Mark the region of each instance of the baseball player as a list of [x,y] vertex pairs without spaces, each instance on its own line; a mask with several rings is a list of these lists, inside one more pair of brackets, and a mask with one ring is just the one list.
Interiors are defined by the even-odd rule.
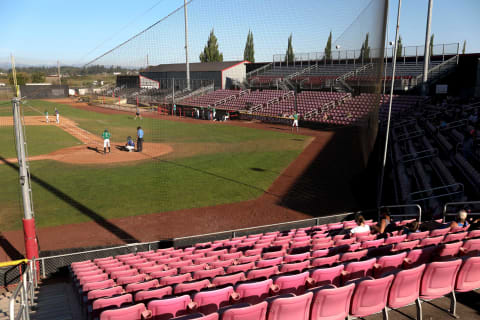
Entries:
[[296,131],[298,134],[298,115],[299,114],[295,113],[293,115],[292,134],[293,132],[293,128],[296,127]]
[[59,112],[57,108],[55,108],[56,122],[58,125],[59,123]]
[[44,113],[44,114],[46,118],[46,123],[49,123],[49,114],[47,108]]
[[105,129],[102,135],[102,137],[104,140],[104,155],[106,155],[106,150],[108,146],[108,150],[109,154],[111,152],[110,143],[111,134],[110,133],[108,130],[109,129]]

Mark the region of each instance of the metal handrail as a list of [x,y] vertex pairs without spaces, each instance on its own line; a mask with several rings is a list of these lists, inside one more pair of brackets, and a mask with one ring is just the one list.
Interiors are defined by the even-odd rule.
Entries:
[[[448,65],[453,61],[455,61],[455,64],[457,64],[457,56],[459,55],[456,55],[450,58],[451,59],[446,60],[440,64],[439,64],[432,68],[428,70],[428,74],[431,74],[444,67]],[[415,78],[417,84],[419,81],[419,80],[423,79],[423,73],[422,73]]]
[[455,121],[445,124],[447,125],[443,128],[440,128],[439,131],[443,131],[452,129],[463,126],[468,124],[467,120],[466,119],[462,119],[460,120]]
[[261,71],[262,71],[267,68],[272,66],[272,63],[270,63],[268,64],[263,66],[259,68],[247,73],[246,76],[247,79],[251,76],[256,73],[257,74]]
[[[36,260],[35,259],[27,261],[27,267],[25,270],[23,278],[17,286],[9,300],[9,319],[12,320],[29,320],[30,318],[29,312],[31,307],[34,303],[35,289],[38,285],[37,278],[36,264]],[[18,296],[20,296],[20,307],[17,314],[15,312],[15,304]]]
[[432,157],[438,155],[438,149],[434,148],[430,149],[428,149],[413,153],[407,154],[402,155],[401,161],[404,163],[414,161],[421,159]]
[[[455,183],[453,184],[447,185],[428,189],[416,191],[409,194],[411,196],[428,192],[433,191],[445,189],[447,190],[447,193],[437,195],[433,195],[429,197],[417,199],[413,199],[413,197],[412,196],[413,201],[423,201],[431,199],[439,198],[458,194],[463,194],[464,190],[464,185],[461,183]],[[460,186],[460,190],[451,192],[447,189],[452,188],[456,186]]]
[[[391,208],[409,208],[407,207],[417,208],[418,210],[418,214],[390,214],[390,216],[395,217],[418,217],[418,222],[420,223],[422,220],[422,209],[420,205],[416,204],[406,204],[404,205],[392,205],[382,206],[378,208],[380,209]],[[380,219],[380,210],[379,210],[378,219]]]
[[[465,205],[476,204],[480,204],[480,201],[468,201],[464,202],[451,202],[447,203],[444,205],[443,216],[443,220],[444,224],[446,222],[445,220],[446,216],[450,216],[457,215],[457,213],[447,213],[447,207],[450,206]],[[479,214],[480,216],[480,211],[479,213],[469,213],[474,215]]]

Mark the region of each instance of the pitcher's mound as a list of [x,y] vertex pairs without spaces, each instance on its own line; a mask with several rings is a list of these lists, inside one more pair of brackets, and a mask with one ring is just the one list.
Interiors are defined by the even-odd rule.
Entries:
[[144,143],[142,152],[128,152],[122,150],[123,145],[117,144],[111,144],[111,153],[104,154],[103,149],[103,145],[84,145],[71,147],[58,150],[49,154],[30,157],[30,160],[42,160],[49,159],[67,163],[80,164],[112,163],[136,161],[149,159],[161,156],[169,153],[173,150],[172,147],[166,144],[156,143]]

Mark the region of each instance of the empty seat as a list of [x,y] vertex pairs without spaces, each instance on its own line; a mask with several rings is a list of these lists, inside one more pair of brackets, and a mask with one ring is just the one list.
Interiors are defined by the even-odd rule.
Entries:
[[429,237],[431,237],[444,236],[450,232],[450,228],[444,228],[442,229],[435,229],[431,231],[430,232]]
[[385,245],[392,244],[396,244],[405,241],[407,235],[401,235],[399,236],[394,236],[386,238],[384,243]]
[[120,286],[117,286],[109,288],[92,290],[88,292],[87,296],[87,300],[91,301],[95,299],[107,297],[111,297],[115,295],[121,295],[123,292],[123,288]]
[[430,262],[432,256],[435,252],[438,249],[434,246],[429,246],[431,247],[427,247],[415,249],[408,252],[405,262],[405,266],[408,267],[418,266],[418,265]]
[[267,278],[267,279],[278,273],[278,267],[276,266],[269,266],[271,267],[267,267],[255,269],[248,271],[246,276],[248,280],[262,278]]
[[192,278],[190,274],[188,272],[187,274],[177,275],[172,276],[168,276],[160,278],[160,285],[162,286],[169,285],[178,284],[183,282],[192,280]]
[[437,262],[433,262],[427,265],[421,281],[420,294],[420,298],[424,300],[430,300],[442,297],[447,294],[450,295],[451,303],[450,313],[455,315],[456,300],[454,290],[455,282],[462,260],[457,258],[456,260]]
[[344,270],[344,265],[340,263],[340,265],[332,267],[314,269],[310,271],[310,278],[309,280],[311,285],[316,286],[322,286],[331,284],[336,286],[340,286],[341,280],[342,271]]
[[444,242],[451,242],[464,240],[468,233],[466,232],[460,232],[458,233],[451,233],[446,235],[443,241]]
[[392,309],[400,308],[408,305],[414,302],[417,304],[417,319],[421,319],[421,307],[419,299],[420,283],[425,267],[425,263],[419,266],[411,269],[403,270],[397,273],[392,283],[388,298],[387,306]]
[[343,272],[342,273],[344,282],[350,281],[348,280],[371,276],[373,272],[373,268],[376,262],[376,258],[372,258],[364,261],[353,262],[347,263]]
[[185,292],[197,292],[203,289],[203,288],[207,288],[211,284],[209,280],[208,279],[204,279],[202,280],[194,281],[190,281],[177,284],[174,289],[174,294],[179,294]]
[[274,284],[278,287],[280,294],[289,293],[301,293],[305,290],[306,286],[307,278],[310,276],[308,271],[299,274],[279,276],[274,280]]
[[226,273],[222,267],[218,267],[218,268],[206,270],[202,270],[196,271],[193,273],[193,279],[197,280],[200,279],[209,278],[213,278],[219,275],[222,275]]
[[420,242],[420,240],[415,240],[411,241],[407,241],[398,243],[395,245],[395,250],[398,251],[406,250],[410,250],[416,247],[417,247]]
[[217,276],[212,280],[212,284],[215,286],[220,286],[228,284],[233,285],[235,285],[237,282],[246,280],[245,276],[243,272],[239,272],[239,273],[225,275],[223,276]]
[[276,257],[278,258],[270,259],[260,260],[256,262],[256,266],[257,268],[261,268],[265,267],[274,266],[278,265],[282,263],[283,259],[282,257]]
[[191,301],[190,296],[186,295],[165,299],[158,300],[154,300],[148,303],[147,307],[152,313],[153,319],[157,320],[166,320],[175,317],[183,315],[187,313],[187,307]]
[[306,261],[294,263],[289,263],[281,265],[280,270],[280,272],[284,273],[287,272],[297,271],[301,272],[302,271],[310,266],[310,261],[308,260]]
[[304,252],[306,253],[297,254],[285,255],[284,258],[283,262],[286,263],[296,262],[300,261],[304,261],[310,258],[310,253],[308,252]]
[[396,270],[401,268],[407,255],[407,253],[406,252],[402,252],[394,255],[390,255],[379,257],[374,267],[374,273],[375,277],[379,277],[382,274]]
[[480,252],[480,239],[469,239],[467,240],[466,240],[461,248],[462,254],[465,255],[475,256],[479,254]]
[[147,290],[153,288],[155,288],[159,286],[159,283],[157,279],[154,279],[154,280],[138,283],[132,283],[127,285],[125,289],[125,290],[127,293],[134,292],[142,290]]
[[207,291],[199,292],[194,295],[193,300],[197,305],[198,311],[202,313],[207,314],[214,312],[221,308],[229,305],[230,303],[231,296],[234,292],[232,285],[224,288]]
[[173,294],[172,287],[168,286],[165,287],[162,287],[157,289],[153,289],[142,291],[137,292],[134,297],[135,301],[138,302],[143,301],[141,302],[146,302],[153,299],[160,299],[164,297],[165,296]]
[[309,320],[310,316],[310,308],[313,296],[313,292],[309,292],[299,296],[280,298],[275,299],[270,303],[267,320]]
[[228,309],[222,313],[222,320],[265,320],[267,311],[268,304],[265,300],[263,302],[253,305],[240,308],[234,308]]
[[110,310],[103,311],[100,315],[100,320],[139,320],[143,319],[142,314],[147,311],[145,305],[142,303],[131,306],[118,309]]
[[132,303],[133,299],[131,294],[125,294],[123,295],[105,298],[100,298],[93,301],[92,306],[92,317],[94,318],[98,316],[105,308],[114,306],[116,307],[120,307],[125,304],[129,304]]
[[239,294],[240,301],[252,304],[255,304],[265,300],[269,295],[270,289],[273,283],[272,279],[268,279],[263,281],[257,281],[248,283],[244,283],[240,284],[235,287],[235,292]]
[[377,279],[367,279],[357,282],[353,296],[350,311],[350,315],[357,317],[363,317],[380,312],[385,310],[389,290],[394,277],[393,275],[389,275],[389,276]]
[[352,296],[354,291],[355,285],[353,284],[346,285],[342,287],[327,286],[311,290],[314,294],[311,311],[311,319],[320,320],[342,320],[348,318]]
[[469,257],[463,260],[463,262],[459,270],[456,281],[455,286],[455,291],[464,292],[474,290],[480,288],[480,257]]
[[439,236],[437,237],[431,237],[425,238],[421,240],[419,246],[423,246],[421,247],[432,245],[437,245],[443,241],[444,236]]
[[342,254],[341,253],[340,260],[341,262],[352,261],[357,261],[367,256],[368,252],[368,250],[366,249],[362,249],[364,250],[361,250],[353,252],[346,252]]
[[340,255],[338,254],[335,255],[317,258],[313,260],[312,261],[312,265],[313,267],[317,267],[330,266],[338,262],[340,258]]
[[116,283],[119,285],[125,285],[138,282],[144,282],[147,277],[147,275],[143,274],[137,274],[137,275],[121,277],[116,280]]
[[407,240],[411,241],[414,240],[420,240],[425,238],[429,236],[429,231],[424,231],[426,232],[414,232],[410,233],[407,237]]
[[254,262],[250,262],[250,263],[235,265],[234,265],[227,267],[226,272],[226,273],[245,272],[255,268],[255,264]]
[[110,279],[108,279],[106,280],[94,282],[85,283],[82,287],[82,292],[88,292],[92,290],[102,289],[109,288],[115,286],[115,284],[114,280]]
[[436,254],[439,260],[447,260],[453,258],[457,256],[463,243],[460,241],[456,241],[458,242],[446,243],[440,244],[437,250]]

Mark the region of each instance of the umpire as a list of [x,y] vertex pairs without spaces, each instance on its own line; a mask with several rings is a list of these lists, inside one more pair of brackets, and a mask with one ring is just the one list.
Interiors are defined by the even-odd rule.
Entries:
[[142,152],[143,147],[144,133],[143,129],[139,126],[138,128],[137,126],[137,152]]

